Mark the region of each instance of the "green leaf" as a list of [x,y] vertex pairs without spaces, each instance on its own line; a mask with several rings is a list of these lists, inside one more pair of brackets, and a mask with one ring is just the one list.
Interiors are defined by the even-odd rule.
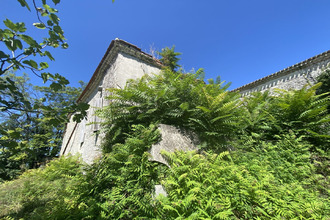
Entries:
[[48,16],[49,12],[46,10],[44,10],[41,12],[41,16],[44,17]]
[[40,29],[45,29],[46,28],[45,24],[41,23],[33,23],[34,26]]
[[63,43],[62,46],[63,49],[66,49],[70,46],[66,43]]
[[[7,19],[3,21],[6,26],[10,29],[15,32],[20,32],[22,33],[26,31],[27,30],[25,26],[25,23],[21,22],[15,23],[14,24],[11,20]],[[6,34],[10,34],[12,33],[8,33]]]
[[189,108],[189,103],[187,102],[185,102],[183,103],[179,106],[182,110],[188,110]]
[[42,69],[47,69],[49,66],[47,62],[42,62],[39,64],[41,69],[44,70]]
[[44,54],[45,55],[51,60],[54,61],[55,60],[49,51],[45,51]]
[[59,4],[60,2],[60,0],[52,0],[55,5]]
[[64,33],[61,27],[57,25],[53,27],[54,31],[59,34],[63,34]]
[[43,5],[47,12],[48,11],[50,13],[54,13],[59,12],[57,10],[53,8],[46,4]]
[[14,39],[13,43],[14,43],[16,48],[17,47],[20,49],[24,48],[23,47],[22,42],[20,40],[16,39]]
[[52,78],[52,74],[44,72],[40,74],[42,75],[41,76],[43,80],[43,83],[46,83],[51,76]]
[[6,26],[10,29],[14,31],[16,30],[16,26],[11,20],[7,19],[3,21]]
[[10,51],[15,51],[17,49],[17,45],[13,43],[13,40],[7,40],[6,39],[5,44]]
[[81,110],[79,111],[84,111],[88,110],[90,105],[87,103],[80,103],[77,105],[77,109]]
[[65,85],[69,84],[69,81],[64,77],[57,73],[56,73],[54,77],[53,75],[53,79],[58,81],[58,83],[62,84],[60,85]]
[[210,109],[203,106],[198,106],[195,108],[201,109],[203,112],[208,113],[212,111]]
[[59,24],[59,20],[60,20],[57,15],[56,15],[53,13],[52,12],[49,16],[49,17],[53,23],[54,22],[57,26]]
[[23,63],[28,65],[33,68],[38,69],[38,65],[37,62],[36,62],[33,60],[24,60]]
[[25,23],[21,22],[17,23],[16,24],[17,31],[22,33],[26,31],[28,29],[25,27]]
[[51,82],[50,88],[54,90],[54,91],[58,91],[62,89],[62,85],[60,83],[54,82],[52,84]]
[[28,44],[33,47],[36,47],[40,45],[31,37],[27,35],[19,35],[20,38]]
[[48,20],[47,23],[48,26],[53,26],[55,24],[50,20]]
[[30,12],[31,10],[28,4],[25,0],[18,0],[20,3],[22,7],[26,7]]
[[0,51],[0,59],[3,58],[8,58],[9,56],[10,55],[6,54],[2,51]]

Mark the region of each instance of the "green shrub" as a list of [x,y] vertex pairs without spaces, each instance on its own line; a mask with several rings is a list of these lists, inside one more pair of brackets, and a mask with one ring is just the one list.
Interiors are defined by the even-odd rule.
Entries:
[[145,152],[159,139],[159,133],[156,126],[152,125],[145,127],[141,125],[132,126],[132,134],[129,134],[124,144],[117,144],[112,147],[112,151],[104,156],[102,160],[94,164],[92,168],[87,175],[90,193],[86,196],[94,199],[94,204],[87,203],[89,207],[93,206],[94,220],[96,217],[110,219],[131,219],[138,217],[146,219],[150,219],[156,215],[155,207],[150,206],[154,203],[152,197],[154,189],[154,185],[159,182],[159,177],[163,168],[156,163],[149,161],[149,153]]
[[250,97],[246,97],[242,105],[243,113],[242,118],[243,132],[243,136],[246,137],[244,134],[255,139],[272,141],[276,140],[276,135],[286,134],[289,132],[293,132],[298,136],[312,143],[310,151],[315,151],[318,149],[327,150],[330,146],[330,115],[327,110],[330,102],[330,97],[325,94],[316,95],[316,91],[321,84],[317,84],[309,88],[305,87],[299,90],[286,91],[284,90],[276,90],[272,96],[269,92],[261,93],[255,93]]
[[161,197],[158,204],[162,210],[160,219],[326,219],[330,214],[328,208],[330,204],[327,198],[322,197],[312,184],[313,167],[308,160],[309,156],[308,145],[294,141],[295,147],[289,142],[294,140],[287,137],[278,141],[278,145],[268,143],[263,146],[258,146],[256,152],[244,152],[240,151],[230,152],[224,152],[220,154],[209,153],[199,154],[195,152],[177,152],[173,154],[164,153],[168,158],[171,168],[164,183],[169,197]]
[[6,182],[0,185],[0,217],[10,216],[16,219],[20,218],[29,219],[50,219],[53,214],[57,212],[57,217],[61,216],[58,212],[62,212],[62,216],[67,216],[69,214],[64,210],[60,210],[62,205],[66,203],[66,198],[71,196],[69,188],[81,182],[78,180],[82,178],[82,165],[77,157],[62,157],[59,159],[55,159],[42,168],[30,170],[26,172],[16,180]]
[[234,138],[238,120],[240,99],[238,94],[226,91],[229,85],[223,85],[220,82],[207,84],[199,78],[201,74],[201,70],[196,73],[189,73],[185,74],[174,72],[167,69],[160,74],[155,76],[144,76],[141,80],[129,81],[124,89],[110,89],[111,94],[108,98],[112,103],[99,112],[99,115],[105,119],[104,126],[106,130],[106,142],[103,146],[105,152],[111,152],[111,146],[117,143],[124,143],[126,133],[130,133],[131,125],[136,124],[140,124],[145,125],[163,123],[186,128],[196,132],[203,142],[207,143],[207,146],[214,149],[223,149],[227,141]]
[[[18,179],[0,185],[0,218],[9,219],[181,219],[326,219],[330,216],[329,203],[329,115],[326,109],[329,103],[329,97],[325,95],[314,95],[318,85],[296,91],[279,91],[277,96],[272,96],[268,93],[258,93],[241,101],[236,93],[230,93],[220,82],[207,84],[199,79],[202,72],[191,74],[176,73],[166,69],[162,74],[152,77],[146,76],[139,80],[129,82],[123,90],[112,89],[110,98],[112,104],[97,113],[106,119],[104,124],[106,135],[103,145],[103,157],[90,166],[82,164],[75,158],[61,158],[50,163],[45,168],[28,171]],[[157,128],[159,123],[168,124],[192,130],[198,135],[203,143],[203,152],[176,152],[172,154],[164,152],[170,167],[149,160],[148,150],[160,138]],[[154,197],[154,185],[160,183],[165,186],[168,196]]]

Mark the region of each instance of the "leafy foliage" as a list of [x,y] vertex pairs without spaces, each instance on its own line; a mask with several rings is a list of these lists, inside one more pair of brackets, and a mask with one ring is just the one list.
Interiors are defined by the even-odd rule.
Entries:
[[161,61],[164,65],[164,66],[168,68],[172,71],[174,71],[180,66],[178,63],[179,59],[180,61],[180,58],[176,57],[182,54],[178,52],[173,51],[175,50],[175,46],[171,46],[173,47],[171,48],[166,47],[161,50],[162,51],[157,53],[161,56],[160,62]]
[[321,94],[330,92],[330,69],[327,69],[325,70],[321,73],[317,79],[318,82],[323,84],[317,89],[317,94]]
[[[3,101],[10,103],[19,103],[15,109],[5,109],[0,113],[1,117],[0,126],[0,181],[14,178],[23,171],[30,168],[36,168],[46,161],[58,155],[62,140],[63,133],[68,110],[74,111],[71,107],[75,105],[75,101],[77,97],[81,92],[82,88],[67,87],[56,92],[48,87],[33,87],[29,82],[27,75],[20,77],[13,74],[6,74],[4,77],[14,82],[15,87],[18,92],[14,93],[8,89],[0,93]],[[49,117],[48,111],[56,111],[51,114],[55,117]],[[32,105],[30,110],[24,103]],[[18,93],[23,96],[14,96]],[[16,100],[21,98],[21,102]]]
[[[329,94],[315,94],[320,84],[295,91],[287,91],[279,90],[274,93],[256,93],[241,100],[238,94],[227,91],[228,84],[224,85],[220,80],[203,82],[203,70],[192,73],[173,72],[168,67],[158,76],[144,76],[141,80],[129,81],[125,89],[110,89],[110,105],[96,114],[104,118],[105,141],[103,145],[103,157],[92,165],[82,165],[77,159],[65,158],[52,162],[46,168],[29,171],[17,180],[0,185],[0,198],[4,198],[0,203],[4,208],[0,216],[5,218],[44,219],[327,219],[330,214],[329,208],[329,115],[327,109],[329,102]],[[150,161],[148,149],[161,138],[157,128],[159,123],[168,124],[194,131],[202,141],[202,150],[190,152],[163,153],[169,163],[170,167]],[[167,197],[154,195],[154,184],[162,184],[166,189]],[[12,139],[18,133],[12,132]]]
[[108,219],[131,219],[138,216],[141,218],[149,219],[157,213],[156,207],[153,207],[154,202],[152,198],[152,193],[154,189],[154,185],[158,182],[162,167],[159,167],[157,163],[149,161],[149,155],[146,151],[150,148],[153,143],[157,142],[159,138],[159,134],[156,126],[152,125],[148,127],[138,125],[132,127],[133,132],[132,135],[128,135],[124,144],[118,144],[114,145],[112,151],[104,156],[102,160],[94,165],[87,178],[90,183],[89,188],[91,192],[89,196],[94,198],[96,201],[93,206],[97,210],[96,215]]
[[83,178],[82,170],[83,164],[79,161],[77,157],[61,157],[50,162],[46,167],[30,170],[25,173],[17,179],[0,185],[0,217],[8,216],[6,219],[26,219],[55,219],[50,216],[57,216],[54,218],[62,219],[67,217],[69,213],[65,212],[65,205],[71,202],[66,200],[68,199],[72,193],[72,187],[79,185]]
[[139,80],[129,82],[124,89],[110,89],[111,94],[108,98],[111,100],[111,104],[98,114],[106,120],[104,126],[106,130],[106,142],[104,145],[105,152],[109,152],[113,144],[118,142],[123,143],[125,137],[124,133],[129,133],[131,125],[138,124],[148,125],[155,123],[160,123],[169,124],[190,129],[198,134],[202,141],[209,143],[209,147],[215,149],[223,146],[226,141],[233,137],[233,132],[236,128],[237,116],[239,111],[238,106],[240,102],[236,93],[231,93],[226,90],[229,85],[223,85],[223,83],[213,83],[207,84],[197,78],[204,72],[200,70],[195,73],[190,73],[184,74],[171,71],[167,69],[160,74],[152,77],[146,76]]
[[[44,69],[48,68],[48,64],[44,62],[37,63],[34,59],[28,59],[29,57],[38,55],[42,57],[46,56],[51,60],[55,60],[51,54],[46,48],[51,47],[55,48],[59,46],[63,48],[69,47],[65,41],[64,33],[59,24],[59,19],[57,15],[58,11],[54,8],[47,4],[47,0],[42,0],[40,3],[33,0],[33,5],[32,9],[37,13],[37,18],[38,22],[32,24],[39,29],[46,29],[48,32],[48,36],[43,39],[39,44],[37,40],[26,34],[27,29],[24,22],[15,23],[7,18],[3,22],[6,27],[4,29],[0,29],[0,42],[8,49],[0,51],[0,75],[1,75],[10,70],[15,70],[23,68],[25,69],[29,69],[36,74]],[[57,84],[61,86],[66,84],[65,79],[58,75],[57,76],[46,72],[41,72],[40,76],[46,81],[51,78],[55,80],[53,85]],[[31,6],[24,0],[18,0],[22,7],[26,7],[31,12]],[[51,0],[55,5],[59,3],[59,0]],[[41,4],[41,7],[36,5]],[[60,81],[65,80],[61,83]],[[56,80],[59,80],[57,83]]]
[[[54,126],[54,131],[59,124],[66,123],[67,118],[63,116],[73,112],[77,113],[73,119],[79,122],[84,117],[89,106],[84,103],[74,104],[68,105],[59,112],[59,108],[54,107],[46,102],[42,101],[37,102],[28,97],[28,93],[22,91],[22,85],[18,85],[13,79],[13,77],[7,77],[9,73],[16,75],[17,71],[27,70],[41,79],[44,83],[48,82],[47,94],[62,93],[69,82],[67,79],[58,73],[51,73],[47,72],[48,64],[45,58],[51,61],[55,60],[49,49],[60,47],[64,49],[69,48],[64,36],[64,32],[60,25],[60,20],[57,15],[58,11],[55,7],[61,0],[54,0],[50,1],[44,0],[33,0],[29,2],[22,0],[18,0],[21,6],[25,8],[36,16],[37,22],[32,24],[42,33],[46,34],[39,39],[34,38],[28,34],[27,25],[23,22],[15,22],[7,18],[3,22],[4,26],[0,26],[0,43],[2,46],[0,52],[0,113],[6,113],[16,111],[25,112],[27,118],[31,112],[38,116],[38,112],[42,112],[43,119],[47,119],[48,124]],[[1,145],[2,149],[14,148],[17,152],[23,147],[16,147],[24,142],[16,143],[15,140],[23,128],[18,128],[9,132],[0,125]],[[16,121],[18,115],[14,114],[11,119]],[[27,156],[27,152],[22,151],[23,158]],[[4,140],[3,136],[10,137]],[[36,116],[36,120],[41,119]],[[43,127],[41,133],[44,134]],[[15,176],[14,173],[9,176]],[[72,89],[68,86],[68,90]]]
[[321,84],[317,84],[309,88],[305,87],[299,90],[293,91],[277,90],[275,96],[269,94],[268,92],[264,93],[256,93],[245,99],[243,107],[245,116],[242,118],[244,127],[243,132],[252,137],[267,140],[274,140],[275,135],[286,134],[293,131],[296,135],[300,136],[314,144],[311,150],[318,148],[324,150],[329,148],[329,128],[330,116],[327,111],[327,108],[330,100],[326,93],[322,94],[316,95],[316,91]]
[[[133,127],[133,134],[128,136],[125,144],[118,144],[114,147],[112,152],[106,155],[98,162],[89,167],[85,165],[84,176],[81,163],[75,158],[67,158],[63,157],[50,163],[44,170],[33,170],[23,175],[17,180],[0,185],[0,195],[4,195],[4,200],[0,204],[11,208],[4,209],[0,216],[8,216],[21,217],[25,212],[25,219],[61,219],[65,218],[72,219],[130,219],[137,216],[145,218],[150,218],[156,216],[157,212],[157,208],[151,205],[155,203],[152,197],[153,187],[155,183],[159,182],[159,178],[162,168],[155,163],[148,160],[149,154],[145,152],[152,144],[158,140],[159,134],[155,126],[145,127],[141,125]],[[11,194],[5,194],[6,189],[10,189]]]
[[329,203],[327,199],[321,197],[314,189],[313,182],[309,182],[312,178],[308,178],[313,172],[313,167],[309,162],[309,155],[308,146],[294,137],[284,136],[276,144],[264,143],[256,147],[255,151],[249,153],[237,151],[231,153],[225,152],[218,154],[210,153],[198,154],[194,152],[177,152],[173,154],[166,154],[170,163],[171,168],[164,182],[169,197],[160,197],[159,204],[165,214],[160,219],[288,219],[298,218],[303,219],[324,219],[329,213],[328,207]]
[[[154,126],[147,127],[141,126],[133,126],[133,135],[129,135],[125,143],[114,146],[113,151],[91,167],[84,169],[84,176],[81,165],[70,158],[52,162],[44,170],[33,170],[24,175],[17,180],[0,185],[0,197],[4,200],[0,203],[5,207],[2,216],[22,217],[24,214],[24,219],[184,219],[313,219],[326,219],[329,214],[329,207],[327,182],[320,175],[316,174],[314,165],[309,162],[310,157],[309,144],[291,134],[278,137],[277,143],[261,142],[248,152],[238,150],[230,152],[226,151],[219,154],[211,152],[177,152],[172,154],[164,153],[170,165],[169,169],[148,160],[148,153],[144,152],[160,137]],[[159,195],[156,199],[153,195],[153,185],[160,182],[165,186],[168,196]],[[321,183],[325,184],[320,188]]]

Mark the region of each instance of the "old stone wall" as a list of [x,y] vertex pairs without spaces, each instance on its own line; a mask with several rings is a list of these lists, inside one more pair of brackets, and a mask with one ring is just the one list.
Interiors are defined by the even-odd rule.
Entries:
[[162,151],[166,151],[172,153],[176,151],[187,151],[198,150],[197,145],[199,144],[199,140],[196,134],[193,133],[189,131],[183,129],[179,129],[175,127],[170,125],[160,124],[159,127],[160,132],[161,136],[161,140],[157,143],[152,146],[149,152],[151,155],[150,161],[156,161],[164,164],[168,166],[168,164],[164,157],[163,157],[161,153]]
[[107,64],[107,68],[103,68],[103,72],[100,73],[98,78],[99,82],[94,83],[94,87],[88,92],[88,96],[84,102],[86,102],[90,105],[90,109],[88,110],[87,119],[79,123],[73,122],[72,117],[67,126],[63,141],[60,155],[74,154],[80,154],[83,160],[88,163],[92,163],[95,159],[101,155],[100,146],[103,135],[98,132],[100,128],[98,122],[101,120],[93,114],[97,109],[109,104],[109,101],[105,98],[108,94],[107,88],[124,88],[125,84],[128,79],[136,79],[141,77],[145,74],[159,74],[160,68],[152,65],[124,52],[119,52],[111,62]]
[[[86,119],[79,123],[73,122],[71,117],[70,121],[67,125],[60,154],[62,155],[73,154],[80,154],[85,162],[92,163],[97,157],[101,156],[100,148],[101,142],[104,136],[100,133],[99,118],[95,116],[95,111],[100,108],[109,104],[109,100],[105,99],[109,94],[107,88],[124,88],[128,79],[136,79],[141,77],[146,74],[160,74],[161,64],[135,46],[116,38],[110,45],[100,64],[97,68],[88,85],[77,101],[87,102],[90,106]],[[308,83],[315,83],[316,78],[330,64],[330,51],[316,56],[278,72],[258,80],[236,89],[233,91],[239,91],[243,96],[247,96],[252,92],[259,91],[272,90],[276,88],[288,90],[289,89],[299,89]],[[162,140],[151,148],[150,152],[152,156],[150,159],[166,164],[166,160],[161,156],[161,150],[172,152],[179,150],[187,151],[196,149],[197,141],[195,137],[191,134],[168,125],[160,125],[160,129],[162,136]]]
[[316,78],[329,66],[330,60],[330,56],[329,52],[327,52],[302,62],[283,70],[258,80],[236,89],[233,91],[239,91],[243,96],[247,96],[252,92],[269,90],[271,91],[276,88],[285,90],[300,89],[307,84],[313,84],[316,82]]

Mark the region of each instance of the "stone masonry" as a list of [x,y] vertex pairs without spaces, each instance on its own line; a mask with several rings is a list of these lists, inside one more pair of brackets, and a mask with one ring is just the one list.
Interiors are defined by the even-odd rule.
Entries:
[[90,108],[86,119],[79,123],[74,122],[71,115],[70,122],[67,124],[64,136],[60,155],[74,154],[80,154],[85,162],[90,163],[95,159],[101,155],[100,150],[100,146],[103,136],[102,134],[99,134],[99,123],[100,119],[96,117],[94,113],[96,109],[101,108],[109,104],[109,101],[105,98],[108,94],[107,88],[124,88],[127,80],[140,78],[145,74],[158,74],[160,71],[162,66],[160,62],[149,55],[141,51],[141,49],[122,40],[117,39],[112,41],[104,56],[93,75],[87,86],[78,99],[78,102],[85,102],[89,104]]
[[327,68],[330,62],[330,51],[328,51],[313,57],[282,70],[250,83],[235,89],[232,91],[238,91],[244,96],[248,95],[252,92],[259,91],[272,90],[275,88],[287,90],[296,89],[301,89],[304,85],[308,84],[313,84],[316,82],[316,78]]
[[[100,146],[103,136],[99,131],[99,125],[100,119],[94,115],[95,110],[109,104],[109,101],[105,98],[108,94],[107,88],[124,88],[128,79],[136,79],[141,77],[145,74],[159,74],[161,70],[162,64],[150,55],[143,52],[136,46],[122,40],[117,39],[112,41],[104,56],[101,61],[88,84],[76,102],[86,102],[91,106],[86,119],[79,123],[74,122],[71,115],[70,121],[66,127],[61,150],[60,155],[76,154],[80,154],[85,162],[90,164],[96,159],[101,156]],[[248,95],[252,92],[259,91],[271,90],[275,88],[286,89],[300,89],[307,83],[315,84],[315,79],[324,69],[328,67],[330,60],[330,51],[327,51],[297,64],[233,90],[238,91],[244,96]],[[150,151],[151,155],[151,160],[157,161],[168,165],[164,158],[160,155],[162,150],[173,152],[176,150],[195,150],[198,141],[194,135],[190,133],[168,125],[160,125],[160,131],[163,139],[158,143],[152,146]]]

